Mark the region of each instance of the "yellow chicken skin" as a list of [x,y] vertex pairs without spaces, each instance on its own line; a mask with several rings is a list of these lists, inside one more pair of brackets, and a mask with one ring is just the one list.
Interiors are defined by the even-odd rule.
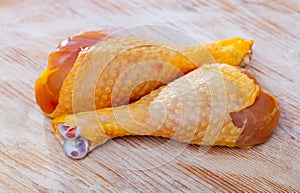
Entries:
[[[253,41],[240,38],[235,38],[201,45],[187,46],[170,46],[151,41],[133,37],[119,37],[117,38],[111,38],[87,49],[82,50],[79,54],[74,65],[65,78],[59,91],[59,96],[57,104],[52,112],[45,112],[48,117],[55,118],[62,115],[127,104],[134,102],[162,85],[166,84],[204,64],[215,63],[227,63],[234,66],[242,66],[248,63],[252,53],[252,47]],[[43,93],[41,85],[41,81],[37,81],[36,88],[36,93]],[[44,80],[45,84],[49,83],[50,74],[42,74]]]
[[65,153],[72,158],[79,159],[84,157],[98,145],[105,143],[108,139],[130,135],[145,135],[158,136],[192,144],[230,146],[228,147],[241,146],[251,146],[266,141],[278,123],[279,115],[277,99],[261,88],[253,78],[239,69],[235,67],[225,64],[212,64],[210,65],[205,65],[177,79],[172,82],[153,91],[139,100],[128,105],[102,109],[69,115],[65,115],[55,119],[52,123],[55,134],[63,144]]

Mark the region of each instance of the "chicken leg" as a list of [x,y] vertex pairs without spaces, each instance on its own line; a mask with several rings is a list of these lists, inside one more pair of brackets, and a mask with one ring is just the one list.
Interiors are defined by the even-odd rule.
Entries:
[[238,68],[225,64],[213,64],[209,65],[205,65],[179,78],[172,82],[153,91],[139,100],[131,104],[85,112],[69,115],[65,115],[55,119],[52,124],[55,134],[61,142],[67,155],[75,159],[79,159],[85,156],[97,146],[105,143],[108,139],[131,135],[146,135],[163,137],[186,143],[204,145],[217,145],[233,147],[236,146],[250,146],[261,143],[267,140],[278,123],[279,113],[277,99],[264,90],[260,86],[254,78],[249,72],[243,72]]

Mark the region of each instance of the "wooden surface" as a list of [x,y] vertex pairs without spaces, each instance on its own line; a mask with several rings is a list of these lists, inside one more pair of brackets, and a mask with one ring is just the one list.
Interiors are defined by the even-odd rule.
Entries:
[[[42,1],[0,0],[0,130],[0,192],[167,192],[236,191],[300,191],[300,61],[300,0],[282,1],[246,0],[218,1],[150,1],[143,3],[137,0],[133,1]],[[58,42],[69,36],[83,31],[119,27],[127,27],[146,24],[159,24],[173,26],[186,31],[194,37],[204,42],[239,36],[255,40],[253,60],[249,67],[264,87],[279,99],[281,114],[280,123],[269,141],[250,150],[216,147],[205,149],[193,145],[187,146],[174,142],[168,145],[163,144],[168,141],[160,138],[142,137],[131,137],[115,139],[98,148],[83,160],[75,161],[65,156],[60,146],[53,136],[50,121],[41,112],[35,102],[33,86],[36,79],[47,64],[48,54],[57,46]],[[147,151],[157,151],[156,156],[148,156]]]

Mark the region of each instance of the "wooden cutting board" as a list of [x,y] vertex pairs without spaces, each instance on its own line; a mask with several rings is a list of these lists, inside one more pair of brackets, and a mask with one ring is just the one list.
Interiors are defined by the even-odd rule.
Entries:
[[[300,4],[299,0],[283,1],[246,0],[216,1],[210,2],[205,0],[193,1],[111,1],[107,0],[99,1],[42,1],[0,0],[0,156],[0,192],[170,192],[195,192],[220,191],[231,192],[300,191],[300,64]],[[56,47],[59,42],[67,37],[82,31],[135,26],[135,25],[156,24],[172,26],[183,30],[203,42],[213,41],[238,36],[255,40],[254,53],[251,64],[248,68],[254,73],[263,86],[279,99],[281,114],[280,123],[268,142],[248,150],[243,149],[218,147],[208,148],[174,142],[162,138],[142,137],[129,137],[115,139],[99,147],[83,160],[75,161],[65,156],[61,147],[52,135],[51,120],[45,117],[35,102],[33,85],[36,79],[47,64],[48,54]]]

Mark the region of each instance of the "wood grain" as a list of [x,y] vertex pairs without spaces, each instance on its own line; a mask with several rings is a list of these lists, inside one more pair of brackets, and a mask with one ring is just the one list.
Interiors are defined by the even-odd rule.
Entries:
[[[300,63],[300,2],[296,0],[287,1],[245,0],[216,1],[212,2],[202,0],[194,1],[147,1],[96,1],[40,1],[0,0],[0,116],[0,192],[171,192],[227,192],[300,191],[300,117]],[[66,157],[58,143],[53,137],[50,122],[41,112],[35,102],[33,86],[36,79],[47,64],[48,54],[55,48],[59,41],[82,31],[141,25],[146,24],[161,24],[176,27],[186,31],[191,35],[203,42],[211,41],[238,36],[255,40],[253,60],[249,68],[265,88],[279,98],[281,114],[280,123],[269,141],[250,150],[215,147],[206,149],[202,147],[171,142],[161,138],[143,137],[129,137],[115,139],[98,148],[83,160],[75,161]],[[146,153],[151,150],[157,151],[154,157]]]

